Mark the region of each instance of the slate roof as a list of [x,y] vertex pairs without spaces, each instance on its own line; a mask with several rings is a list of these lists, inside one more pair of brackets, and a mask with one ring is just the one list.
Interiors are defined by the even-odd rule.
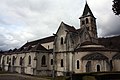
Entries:
[[[101,47],[99,43],[95,43],[90,41],[86,41],[80,44],[79,47],[74,50],[78,52],[78,51],[108,51],[108,50],[113,50],[108,48],[106,48],[101,46]],[[91,45],[96,45],[96,47],[95,46],[91,46]],[[87,46],[89,46],[88,48]],[[84,46],[86,46],[84,47]],[[90,46],[91,46],[91,47]]]
[[46,48],[41,45],[41,44],[49,42],[53,42],[55,37],[53,36],[49,36],[51,37],[48,37],[37,40],[29,42],[28,42],[18,49],[16,50],[17,49],[13,50],[9,50],[8,53],[13,52],[13,51],[16,52],[22,52],[35,51],[48,51]]
[[41,44],[49,42],[53,42],[55,37],[53,36],[49,36],[51,37],[48,37],[40,39],[34,41],[28,42],[24,45],[22,46],[24,47],[30,45],[35,45],[39,43]]
[[84,52],[89,51],[119,51],[116,49],[110,49],[102,47],[81,47],[74,50],[78,52],[80,51],[82,52],[86,51]]
[[109,37],[103,38],[98,38],[99,43],[103,45],[107,48],[113,49],[117,49],[120,50],[120,35],[118,36]]
[[[84,8],[84,10],[82,16],[82,17],[90,15],[90,16],[94,17],[93,13],[92,12],[87,3],[86,1],[86,4]],[[80,16],[80,18],[81,18],[81,17]]]
[[94,43],[90,41],[86,41],[80,44],[82,45],[79,46],[90,45],[99,45],[96,43]]
[[88,54],[83,57],[82,56],[82,60],[107,60],[109,59],[105,56],[99,53],[91,53],[93,54]]
[[120,59],[120,53],[118,53],[116,54],[111,58],[114,59]]
[[39,43],[29,51],[38,51],[43,50],[41,51],[46,51],[48,50],[44,47]]

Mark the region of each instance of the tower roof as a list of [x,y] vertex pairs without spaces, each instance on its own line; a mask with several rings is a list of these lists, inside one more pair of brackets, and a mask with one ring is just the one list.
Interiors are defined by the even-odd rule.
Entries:
[[82,16],[82,17],[90,15],[89,16],[95,17],[94,16],[92,12],[87,3],[88,2],[86,2]]

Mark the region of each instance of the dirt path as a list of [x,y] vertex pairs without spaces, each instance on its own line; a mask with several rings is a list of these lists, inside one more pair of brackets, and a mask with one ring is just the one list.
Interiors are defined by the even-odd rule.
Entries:
[[0,74],[0,80],[49,80],[51,79],[40,78],[26,75],[16,74]]

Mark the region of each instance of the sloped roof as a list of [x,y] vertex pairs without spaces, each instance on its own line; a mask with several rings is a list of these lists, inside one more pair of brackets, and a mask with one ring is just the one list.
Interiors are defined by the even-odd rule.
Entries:
[[86,2],[82,16],[82,17],[90,15],[90,16],[94,17],[93,13],[92,12],[87,3],[88,2]]
[[76,30],[74,27],[64,23],[63,21],[62,24],[64,24],[67,29],[68,30],[70,31],[68,32],[75,32]]
[[41,50],[46,51],[48,50],[39,43],[29,51],[40,51]]
[[44,38],[33,41],[29,42],[28,42],[23,46],[34,45],[35,45],[39,43],[42,44],[42,43],[53,42],[55,37],[54,36],[51,36]]
[[86,41],[80,44],[82,45],[79,46],[90,45],[97,45],[97,43],[94,43],[90,41]]
[[77,30],[72,26],[70,26],[65,24],[67,29],[71,32],[75,32]]
[[118,53],[116,54],[111,58],[114,59],[120,59],[120,53]]
[[93,54],[88,54],[83,57],[82,56],[82,60],[107,60],[109,59],[105,56],[99,53],[91,53]]
[[80,51],[84,51],[82,52],[87,51],[119,51],[116,49],[110,49],[102,47],[81,47],[74,50],[78,52]]
[[118,36],[109,37],[103,38],[98,38],[99,43],[103,45],[107,48],[113,49],[117,49],[120,50],[120,35]]
[[[32,48],[32,51],[39,50],[48,50],[44,48],[41,44],[49,42],[53,42],[55,37],[54,36],[50,36],[50,37],[43,38],[41,39],[29,42],[28,42],[18,49],[17,52],[26,51],[30,51]],[[34,47],[34,48],[33,49],[33,47]]]

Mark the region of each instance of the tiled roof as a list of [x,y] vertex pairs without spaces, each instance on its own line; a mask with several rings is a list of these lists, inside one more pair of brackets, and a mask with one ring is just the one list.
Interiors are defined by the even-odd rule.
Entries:
[[120,59],[120,53],[118,53],[116,54],[111,58],[114,59]]
[[120,36],[115,36],[111,37],[101,38],[98,38],[99,43],[103,45],[107,48],[113,49],[117,49],[120,50]]
[[43,50],[41,51],[46,51],[48,50],[44,47],[39,43],[29,51],[38,51]]
[[53,36],[49,36],[51,37],[48,37],[36,40],[34,41],[28,42],[23,46],[34,45],[35,45],[39,43],[42,44],[42,43],[53,42],[55,37]]
[[82,60],[107,60],[109,59],[105,56],[99,53],[91,53],[93,54],[88,54],[83,57],[82,56]]
[[116,49],[109,49],[102,47],[81,47],[75,50],[75,51],[79,52],[80,51],[119,51]]
[[99,45],[96,43],[94,43],[90,41],[86,41],[82,43],[81,42],[81,46],[88,45]]
[[92,12],[87,3],[86,3],[82,16],[82,17],[85,16],[91,15],[93,18],[94,16]]
[[53,36],[49,36],[51,37],[48,37],[37,40],[29,42],[28,42],[18,49],[16,52],[20,52],[23,51],[21,52],[31,51],[35,51],[38,50],[36,51],[40,50],[44,50],[44,51],[48,49],[46,49],[41,45],[42,43],[53,42],[55,37]]

